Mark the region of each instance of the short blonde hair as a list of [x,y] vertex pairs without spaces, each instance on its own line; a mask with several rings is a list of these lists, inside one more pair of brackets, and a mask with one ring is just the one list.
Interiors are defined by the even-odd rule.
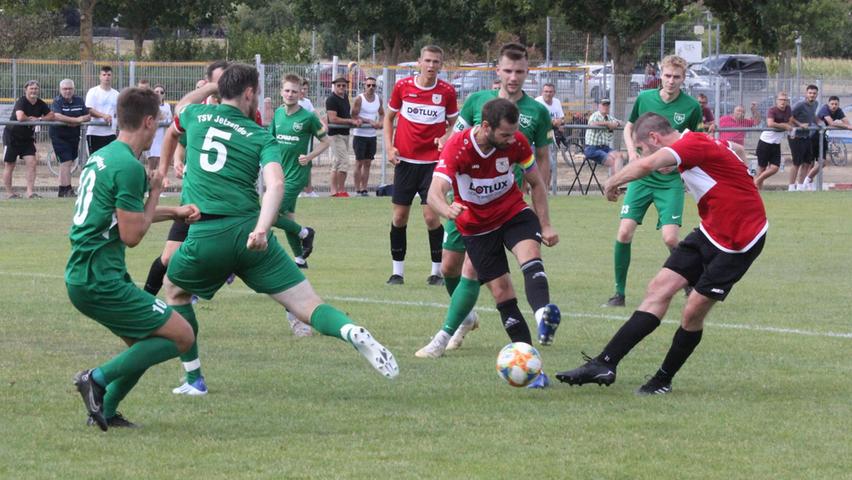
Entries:
[[672,67],[681,69],[685,73],[687,69],[688,65],[687,61],[683,58],[679,56],[675,55],[669,55],[664,57],[660,64],[661,70],[666,67]]

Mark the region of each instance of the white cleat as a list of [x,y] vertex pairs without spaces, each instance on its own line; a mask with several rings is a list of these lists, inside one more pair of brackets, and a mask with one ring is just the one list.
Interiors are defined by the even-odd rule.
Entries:
[[288,311],[287,316],[290,327],[295,337],[308,337],[312,336],[312,328],[307,324],[301,321]]
[[185,382],[178,387],[173,389],[172,393],[177,395],[198,396],[203,396],[207,394],[208,390],[203,377],[199,377],[196,381],[190,384],[190,383]]
[[377,341],[373,337],[364,327],[357,326],[353,326],[347,335],[350,342],[370,363],[380,374],[390,379],[395,378],[399,373],[399,367],[392,353]]
[[479,319],[478,315],[475,311],[471,311],[450,339],[446,347],[447,350],[454,350],[460,348],[467,333],[471,332],[479,327]]
[[443,356],[450,338],[449,334],[442,330],[440,330],[432,339],[428,344],[416,352],[415,356],[419,358],[438,358]]

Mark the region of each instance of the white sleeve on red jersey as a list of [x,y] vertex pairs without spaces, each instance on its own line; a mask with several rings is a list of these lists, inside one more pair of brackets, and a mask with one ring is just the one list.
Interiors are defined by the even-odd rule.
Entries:
[[397,81],[393,88],[390,99],[388,101],[388,109],[395,112],[399,111],[402,106],[401,90],[404,80]]

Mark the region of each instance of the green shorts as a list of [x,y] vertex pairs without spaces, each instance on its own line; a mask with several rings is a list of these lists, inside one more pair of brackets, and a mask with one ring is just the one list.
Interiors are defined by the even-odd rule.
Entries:
[[272,233],[268,233],[268,248],[264,251],[253,251],[246,248],[246,242],[257,221],[256,217],[227,217],[191,224],[187,239],[169,261],[167,276],[175,285],[204,299],[210,300],[233,272],[255,292],[267,294],[280,293],[304,281],[305,277],[284,251]]
[[457,229],[455,222],[452,220],[447,220],[444,224],[444,235],[442,248],[449,251],[463,253],[466,251],[464,243],[461,235]]
[[117,336],[133,338],[145,338],[164,325],[171,316],[172,309],[163,301],[139,288],[133,283],[128,275],[123,280],[87,285],[74,285],[66,284],[68,295],[72,303],[80,312],[101,324]]
[[285,183],[284,195],[279,210],[280,215],[285,215],[288,213],[295,213],[295,209],[298,196],[307,184],[297,184]]
[[653,188],[638,182],[630,182],[628,186],[623,202],[620,214],[620,219],[631,219],[641,225],[648,207],[653,203],[658,213],[657,229],[670,224],[681,226],[682,222],[684,199],[684,190],[682,185],[670,188]]

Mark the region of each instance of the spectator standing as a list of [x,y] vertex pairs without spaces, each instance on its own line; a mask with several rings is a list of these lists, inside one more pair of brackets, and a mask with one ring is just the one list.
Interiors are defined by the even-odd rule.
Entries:
[[652,64],[648,63],[645,67],[645,79],[643,85],[643,89],[658,89],[661,85],[661,81],[656,72],[656,68]]
[[[737,105],[734,109],[732,114],[720,117],[718,124],[720,128],[750,128],[760,124],[760,119],[756,102],[751,102],[751,108],[752,118],[745,118],[745,108],[741,105]],[[719,140],[723,142],[730,141],[741,145],[745,145],[746,132],[741,131],[737,132],[719,132]]]
[[[349,139],[350,127],[357,127],[361,125],[361,119],[352,119],[349,98],[346,91],[349,81],[343,77],[338,77],[333,82],[333,91],[326,101],[326,108],[329,127],[328,134],[331,139],[331,155],[332,159],[330,181],[330,191],[332,197],[349,197],[344,186],[349,166],[349,156],[350,150]],[[334,124],[343,126],[330,127]]]
[[103,118],[107,125],[88,126],[87,130],[87,142],[90,155],[111,142],[116,139],[116,130],[113,120],[115,116],[118,96],[119,92],[112,88],[112,68],[106,65],[101,67],[99,77],[100,82],[98,86],[93,87],[87,92],[85,104],[89,108],[105,114]]
[[813,152],[813,145],[814,137],[818,137],[818,132],[809,130],[810,126],[817,126],[816,117],[818,106],[817,98],[818,88],[814,85],[807,85],[805,99],[795,104],[792,109],[792,118],[796,128],[789,139],[789,143],[794,166],[790,169],[788,191],[802,191],[806,188],[802,184],[806,175],[812,168],[814,158],[818,153]]
[[353,149],[356,160],[354,178],[356,194],[360,196],[366,196],[371,164],[374,159],[377,147],[377,129],[381,129],[384,115],[384,110],[380,99],[376,92],[377,81],[375,77],[367,77],[365,81],[365,92],[360,94],[355,98],[352,110],[352,116],[361,120],[361,127],[353,129]]
[[75,95],[75,85],[72,79],[63,79],[59,85],[60,94],[55,97],[51,106],[51,110],[54,114],[54,119],[68,124],[68,126],[50,126],[49,133],[54,153],[60,166],[58,197],[76,197],[71,184],[71,171],[74,161],[78,158],[80,146],[80,124],[87,122],[93,117],[102,118],[103,114],[87,107],[82,97]]
[[611,103],[609,99],[601,99],[598,110],[592,113],[588,121],[589,126],[605,127],[607,130],[597,129],[586,129],[584,154],[586,158],[608,167],[610,175],[619,172],[623,163],[623,158],[620,152],[613,150],[614,129],[622,127],[623,123],[609,113]]
[[[35,130],[33,126],[17,125],[5,127],[3,135],[3,142],[5,146],[3,181],[9,199],[21,197],[12,191],[12,175],[18,158],[22,158],[26,164],[26,197],[32,199],[41,197],[33,191],[36,174],[36,163]],[[14,105],[10,120],[22,122],[42,120],[53,120],[54,115],[46,103],[39,98],[40,89],[39,82],[30,79],[25,85],[25,94],[18,99]]]
[[697,99],[702,111],[702,124],[701,128],[708,133],[712,134],[715,130],[715,118],[712,109],[709,107],[708,98],[704,93],[698,93]]
[[[556,163],[556,150],[558,145],[564,142],[564,137],[562,133],[562,128],[565,116],[561,100],[555,97],[555,85],[551,83],[545,83],[542,88],[542,94],[534,99],[541,103],[547,108],[550,115],[554,136],[554,145],[550,147],[551,154],[550,161],[552,165]],[[547,183],[549,186],[549,179],[544,179]]]
[[794,128],[791,109],[789,105],[789,98],[786,92],[781,91],[776,95],[775,105],[767,111],[766,126],[773,130],[766,130],[761,133],[756,149],[758,164],[758,172],[754,181],[757,188],[761,189],[764,181],[779,171],[781,159],[781,151],[780,146],[781,142],[788,132]]
[[[847,116],[839,105],[839,96],[830,96],[827,104],[821,107],[817,113],[818,121],[824,122],[825,126],[850,130],[852,127]],[[814,190],[813,180],[821,168],[821,164],[817,158],[817,161],[805,177],[803,184],[806,190]],[[823,159],[828,148],[827,141],[823,135],[820,135],[816,138],[823,138]],[[817,142],[816,147],[815,156],[818,155],[819,144]]]
[[[159,164],[160,157],[164,136],[167,126],[159,126],[153,140],[150,150],[148,151],[147,166],[149,172],[156,170]],[[171,106],[165,102],[166,90],[162,84],[158,84],[154,86],[154,92],[158,95],[160,102],[158,123],[168,122],[170,123],[173,117]]]
[[[298,103],[302,108],[310,112],[315,112],[315,108],[312,102],[308,96],[310,85],[309,81],[303,78],[301,83],[300,96]],[[303,191],[299,196],[314,197],[318,197],[318,195],[313,189],[311,176],[312,176],[312,172],[308,174],[307,183]],[[327,126],[322,118],[319,119],[324,125],[327,131]]]

